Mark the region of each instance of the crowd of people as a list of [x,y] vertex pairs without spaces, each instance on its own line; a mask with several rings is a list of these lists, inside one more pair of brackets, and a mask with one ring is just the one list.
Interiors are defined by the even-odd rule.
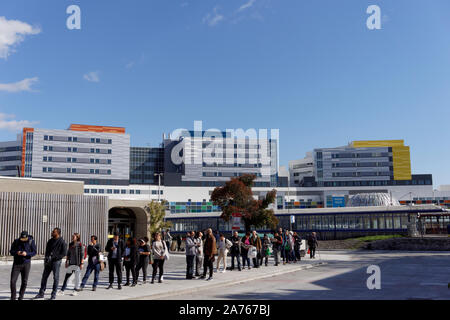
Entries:
[[[152,264],[151,284],[163,282],[164,270],[164,263],[170,256],[171,237],[169,232],[158,232],[153,235],[152,241],[146,237],[140,239],[128,238],[124,241],[117,232],[108,241],[105,248],[105,258],[96,235],[92,235],[87,247],[80,242],[80,234],[74,233],[68,245],[61,236],[61,230],[56,227],[46,245],[43,272],[39,291],[34,299],[43,299],[46,289],[49,276],[53,273],[53,285],[50,299],[55,300],[57,296],[64,295],[70,278],[74,275],[74,287],[72,295],[76,295],[85,288],[92,273],[95,273],[91,291],[96,291],[99,281],[99,275],[108,265],[109,279],[108,291],[117,281],[117,288],[121,291],[123,280],[123,269],[125,269],[125,286],[136,287],[142,270],[142,284],[148,283],[147,267]],[[266,233],[261,237],[256,231],[247,232],[242,238],[237,231],[228,239],[222,234],[208,229],[204,232],[187,232],[185,240],[186,268],[186,280],[199,279],[213,280],[214,272],[240,271],[269,265],[269,257],[273,255],[275,265],[297,263],[302,259],[302,239],[297,233],[280,228],[271,238]],[[31,259],[37,252],[35,240],[25,230],[12,244],[10,253],[14,258],[11,274],[11,300],[17,300],[16,284],[21,274],[21,285],[18,299],[23,300],[31,267]],[[315,259],[315,255],[318,244],[316,234],[312,233],[307,237],[308,249],[311,259]],[[65,275],[62,287],[58,290],[61,265],[65,257]],[[177,237],[177,250],[181,249],[181,237]],[[231,267],[227,265],[227,256],[231,255]],[[87,265],[83,278],[80,277],[86,261]]]

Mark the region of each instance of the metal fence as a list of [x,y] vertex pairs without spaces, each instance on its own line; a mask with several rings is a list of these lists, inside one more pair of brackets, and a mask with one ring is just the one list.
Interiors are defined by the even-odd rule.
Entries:
[[62,228],[62,236],[68,244],[71,239],[71,235],[76,232],[81,234],[81,241],[85,244],[89,243],[91,235],[97,235],[100,243],[103,247],[107,241],[108,213],[108,198],[99,196],[69,195],[47,194],[19,193],[13,192],[0,192],[0,256],[5,256],[9,255],[10,246],[14,240],[20,236],[21,231],[25,230],[34,237],[37,247],[38,254],[44,254],[46,243],[51,236],[51,231],[56,227]]

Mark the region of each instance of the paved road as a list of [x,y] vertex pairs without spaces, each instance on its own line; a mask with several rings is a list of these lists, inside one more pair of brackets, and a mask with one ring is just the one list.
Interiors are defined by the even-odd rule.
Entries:
[[[189,281],[183,279],[185,274],[185,257],[173,255],[166,267],[165,284],[143,285],[133,288],[126,288],[121,291],[115,289],[111,291],[106,290],[108,273],[102,271],[98,292],[85,291],[75,298],[70,296],[71,290],[67,290],[69,295],[57,298],[63,300],[86,299],[134,299],[138,298],[156,299],[155,293],[166,299],[212,300],[217,299],[287,299],[291,300],[324,299],[450,299],[450,290],[448,286],[450,279],[450,253],[411,253],[389,252],[362,253],[348,251],[336,252],[328,251],[321,254],[320,259],[311,261],[307,259],[299,265],[282,266],[248,270],[241,273],[231,272],[224,274],[217,274],[211,288],[211,284],[200,280]],[[366,283],[368,276],[366,268],[371,265],[378,265],[381,269],[381,290],[371,291],[367,289]],[[37,294],[43,266],[37,263],[33,265],[28,288],[25,298],[30,298]],[[9,280],[11,267],[2,265],[0,269],[0,300],[9,299]],[[298,267],[310,267],[321,259],[328,264],[298,271]],[[192,288],[192,292],[176,295],[187,288]],[[253,278],[257,279],[241,284],[230,284],[235,282],[245,281]],[[61,286],[65,272],[61,269],[60,284]],[[51,288],[52,276],[47,287]],[[87,288],[90,289],[93,274]],[[289,272],[280,275],[279,272]],[[47,289],[47,296],[51,292]]]
[[[333,300],[339,299],[350,300],[386,300],[400,299],[404,300],[413,299],[450,299],[450,290],[448,286],[450,282],[450,253],[373,253],[330,252],[321,254],[321,259],[328,261],[326,265],[277,276],[259,281],[255,281],[250,284],[230,286],[218,289],[205,290],[189,296],[188,299],[199,300],[234,299],[302,300],[316,299]],[[371,265],[378,265],[381,270],[381,290],[367,290],[368,273],[366,268]],[[175,296],[171,299],[183,299],[187,297]]]

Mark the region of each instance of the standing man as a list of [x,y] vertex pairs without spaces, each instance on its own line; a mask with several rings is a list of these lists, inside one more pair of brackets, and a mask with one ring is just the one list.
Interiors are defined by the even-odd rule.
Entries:
[[204,269],[202,279],[206,278],[207,271],[209,267],[209,278],[206,280],[210,281],[213,280],[213,264],[215,260],[215,255],[217,252],[216,240],[212,232],[212,229],[208,229],[207,232],[205,244],[204,249]]
[[196,244],[194,240],[194,238],[195,232],[187,232],[186,241],[185,240],[186,254],[186,264],[187,262],[186,279],[190,280],[194,279],[194,264],[196,253]]
[[61,236],[61,228],[54,228],[52,232],[52,237],[47,243],[45,252],[44,265],[44,269],[41,282],[41,286],[38,295],[35,296],[35,299],[40,299],[44,298],[44,294],[46,289],[48,277],[53,273],[53,286],[50,300],[55,300],[59,283],[59,276],[60,272],[61,260],[66,256],[67,250],[67,244]]
[[21,285],[19,295],[19,300],[23,300],[24,295],[27,285],[30,270],[31,266],[31,258],[36,255],[36,251],[37,251],[35,242],[32,236],[28,235],[28,231],[22,231],[20,238],[15,240],[12,244],[10,251],[10,253],[14,258],[13,266],[12,267],[10,284],[11,290],[11,300],[16,300],[16,285],[19,274],[21,275]]
[[283,240],[279,233],[277,232],[275,232],[273,240],[273,251],[275,262],[275,266],[278,266],[280,261],[280,252],[284,251],[282,249]]
[[177,251],[179,252],[181,251],[181,247],[182,239],[181,235],[178,235],[177,238]]
[[194,241],[196,245],[196,255],[195,262],[196,260],[195,269],[195,275],[196,277],[200,277],[200,271],[201,267],[203,264],[203,239],[203,234],[202,232],[198,232],[197,236],[194,240]]
[[121,284],[122,282],[122,259],[124,255],[125,250],[125,246],[123,240],[119,239],[119,234],[115,231],[113,238],[108,240],[105,250],[108,254],[109,276],[109,286],[107,289],[113,288],[114,278],[114,270],[115,268],[118,280],[118,289],[121,290],[122,288]]
[[315,254],[317,246],[318,248],[318,243],[317,239],[316,234],[314,231],[308,238],[308,247],[310,251],[310,259],[315,259]]
[[259,268],[259,258],[260,260],[262,246],[260,237],[258,236],[256,231],[254,230],[252,234],[252,236],[250,240],[251,245],[255,247],[256,248],[257,256],[256,258],[253,258],[253,264],[255,268]]
[[79,290],[83,290],[93,270],[94,272],[94,281],[92,291],[96,291],[96,286],[97,288],[98,283],[100,268],[100,250],[101,252],[100,246],[97,242],[97,236],[91,236],[91,241],[87,249],[88,259],[88,265]]
[[234,261],[235,257],[237,261],[238,270],[242,272],[241,265],[240,257],[241,253],[241,240],[237,231],[235,231],[234,234],[231,239],[232,246],[231,249],[231,270],[234,270],[235,266]]
[[278,231],[278,235],[281,237],[282,241],[282,243],[280,247],[280,255],[283,261],[284,264],[285,262],[285,254],[283,246],[285,235],[282,228],[280,227]]
[[165,234],[165,238],[166,246],[168,249],[169,251],[171,247],[171,245],[173,238],[170,233],[170,229],[167,229]]

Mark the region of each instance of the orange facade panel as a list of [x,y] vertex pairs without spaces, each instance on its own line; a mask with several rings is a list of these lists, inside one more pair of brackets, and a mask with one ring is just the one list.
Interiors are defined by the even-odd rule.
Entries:
[[34,132],[34,129],[32,128],[23,128],[22,147],[22,157],[21,162],[22,160],[21,167],[21,176],[24,177],[25,171],[26,150],[26,137],[28,132]]
[[68,130],[76,131],[93,132],[108,133],[125,134],[125,128],[121,127],[98,126],[90,125],[89,125],[71,124],[71,125]]

